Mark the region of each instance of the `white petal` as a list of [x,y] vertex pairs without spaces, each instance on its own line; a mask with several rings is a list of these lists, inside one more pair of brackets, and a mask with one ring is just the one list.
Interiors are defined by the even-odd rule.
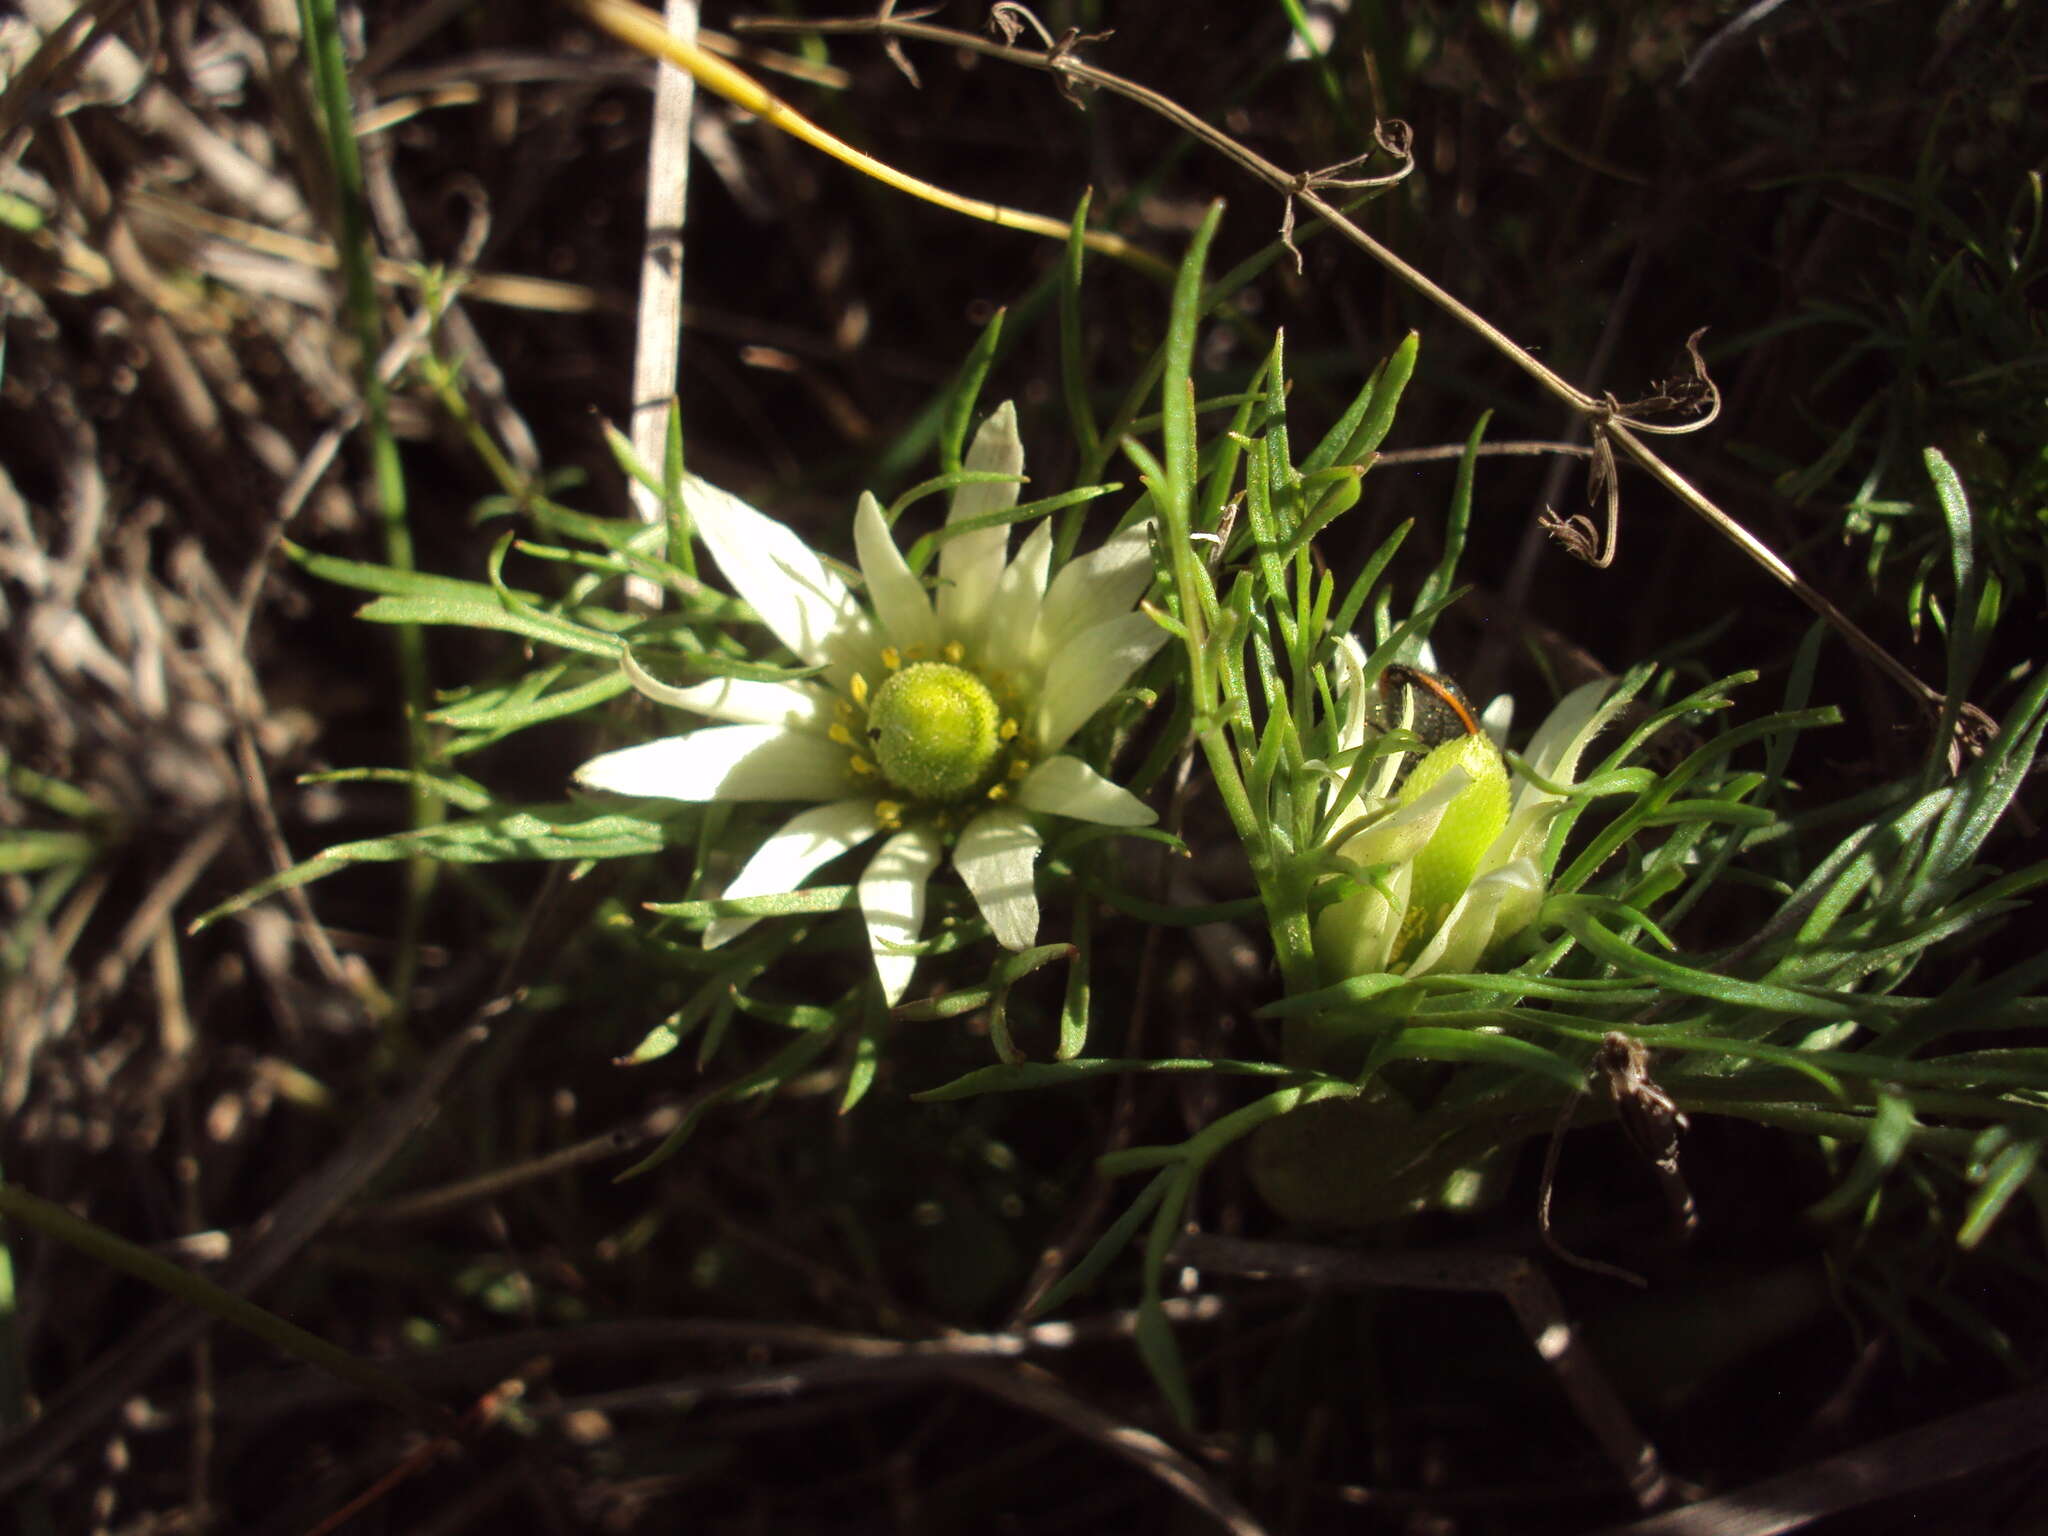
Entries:
[[575,779],[582,787],[637,797],[656,797],[687,801],[835,800],[847,795],[851,777],[846,750],[821,735],[762,724],[712,726],[679,736],[656,740],[600,755],[576,769]]
[[682,501],[697,531],[731,585],[778,638],[809,665],[830,664],[851,670],[872,646],[870,621],[850,589],[793,531],[725,491],[695,476],[684,476],[681,488]]
[[[1372,692],[1364,677],[1365,649],[1352,635],[1339,635],[1329,670],[1336,738],[1332,758],[1318,765],[1330,775],[1322,792],[1321,809],[1327,814],[1353,770],[1366,739]],[[1366,769],[1366,777],[1345,804],[1348,819],[1357,815],[1361,808],[1390,795],[1400,760],[1391,756]]]
[[1144,613],[1130,613],[1070,636],[1048,663],[1038,702],[1037,717],[1031,726],[1033,739],[1040,752],[1056,752],[1160,649],[1169,635]]
[[[939,561],[938,617],[944,635],[977,648],[990,597],[1001,574],[1009,539],[1009,526],[1002,524],[952,538],[941,547]],[[1024,459],[1013,402],[1005,402],[981,425],[962,463],[965,470],[1020,475]],[[994,482],[961,486],[953,495],[947,526],[1011,508],[1018,502],[1019,484]]]
[[1416,759],[1412,753],[1394,752],[1377,759],[1377,767],[1369,771],[1370,781],[1365,788],[1365,798],[1372,802],[1382,802],[1394,798],[1404,766],[1412,766]]
[[1512,694],[1502,693],[1491,700],[1479,714],[1479,723],[1497,747],[1505,747],[1515,712],[1515,702]]
[[1054,578],[1041,607],[1038,631],[1034,638],[1035,662],[1042,666],[1067,636],[1128,613],[1152,582],[1154,572],[1151,549],[1152,522],[1148,520],[1114,536],[1100,548],[1068,562]]
[[1482,857],[1478,867],[1481,872],[1490,872],[1519,860],[1535,860],[1549,836],[1550,826],[1566,802],[1560,798],[1538,792],[1526,797],[1526,802],[1519,798],[1503,829]]
[[1041,521],[1003,572],[992,597],[981,655],[987,669],[1019,678],[1032,663],[1032,641],[1037,631],[1041,602],[1045,593],[1053,533],[1050,521]]
[[1335,702],[1340,712],[1338,723],[1338,746],[1340,750],[1356,749],[1364,744],[1369,716],[1370,693],[1364,676],[1365,650],[1353,636],[1347,634],[1339,637],[1332,660],[1331,681]]
[[1532,863],[1522,859],[1473,881],[1446,915],[1435,934],[1406,970],[1411,977],[1435,971],[1453,973],[1471,970],[1495,942],[1526,926],[1540,905],[1543,892],[1542,878]]
[[1413,865],[1404,863],[1384,873],[1385,895],[1378,886],[1365,885],[1323,910],[1315,919],[1315,952],[1326,976],[1334,980],[1386,971],[1407,905]]
[[907,990],[919,957],[896,948],[916,943],[923,925],[928,881],[943,857],[944,847],[938,836],[926,828],[911,828],[897,833],[882,845],[859,881],[858,891],[886,1004],[893,1007]]
[[[1375,722],[1389,729],[1415,730],[1423,691],[1415,686],[1401,686],[1393,689],[1390,694],[1381,690],[1386,675],[1382,671],[1373,691],[1380,694]],[[1373,701],[1368,700],[1368,714],[1374,713]]]
[[886,523],[880,504],[871,493],[862,494],[855,519],[856,554],[867,585],[868,596],[886,642],[902,649],[921,647],[930,654],[938,648],[937,622],[929,596],[918,579],[909,569]]
[[1538,866],[1531,860],[1517,860],[1481,878],[1500,882],[1504,889],[1493,927],[1492,942],[1503,940],[1523,930],[1536,920],[1546,893],[1546,882]]
[[1362,865],[1405,863],[1415,857],[1437,830],[1452,801],[1473,782],[1470,772],[1461,766],[1455,766],[1408,805],[1400,807],[1346,840],[1339,850],[1340,856]]
[[[818,806],[798,814],[764,841],[722,893],[728,899],[798,891],[813,870],[871,838],[878,829],[872,796]],[[725,944],[753,926],[760,918],[731,917],[715,919],[706,929],[702,943],[707,950]]]
[[1033,866],[1043,840],[1022,811],[998,808],[978,816],[961,832],[952,860],[999,943],[1011,950],[1027,949],[1036,938],[1040,913],[1033,883]]
[[683,687],[666,684],[646,673],[627,650],[621,657],[621,667],[637,692],[660,703],[701,713],[727,722],[786,726],[823,732],[831,721],[831,697],[824,690],[800,681],[770,683],[722,677]]
[[1019,784],[1014,796],[1017,804],[1029,810],[1060,815],[1100,825],[1131,827],[1152,825],[1157,818],[1152,809],[1131,792],[1115,784],[1076,757],[1059,754],[1038,764]]
[[1595,734],[1604,726],[1625,699],[1608,700],[1612,707],[1603,706],[1603,700],[1613,686],[1612,680],[1598,680],[1578,688],[1561,700],[1539,727],[1523,756],[1538,772],[1549,778],[1567,783],[1576,770],[1578,759]]
[[[1599,680],[1582,686],[1561,700],[1538,729],[1524,756],[1533,770],[1556,783],[1573,784],[1580,758],[1589,744],[1627,702],[1633,690],[1615,691],[1611,680]],[[1533,858],[1548,835],[1549,825],[1565,802],[1527,779],[1517,778],[1507,824],[1481,861],[1481,870],[1502,866],[1517,858]]]

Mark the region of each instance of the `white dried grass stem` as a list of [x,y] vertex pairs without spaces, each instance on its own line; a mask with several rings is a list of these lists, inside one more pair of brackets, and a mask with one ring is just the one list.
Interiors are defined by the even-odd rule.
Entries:
[[[651,468],[664,463],[669,403],[677,393],[680,359],[685,212],[695,83],[683,70],[663,68],[656,73],[629,437],[637,457]],[[671,33],[687,42],[695,40],[699,18],[695,0],[667,0],[664,19]],[[658,524],[662,517],[661,499],[636,482],[631,488],[634,511],[645,523]],[[650,578],[628,578],[628,600],[650,609],[661,606],[661,587]]]

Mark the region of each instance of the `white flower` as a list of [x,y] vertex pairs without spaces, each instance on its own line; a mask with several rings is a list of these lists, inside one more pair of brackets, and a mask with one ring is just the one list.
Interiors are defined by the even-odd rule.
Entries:
[[[1016,951],[1034,943],[1039,917],[1032,870],[1041,842],[1034,812],[1118,827],[1146,826],[1157,818],[1143,802],[1061,749],[1164,643],[1167,634],[1134,606],[1152,579],[1149,523],[1128,529],[1047,579],[1053,530],[1042,520],[1010,561],[1008,523],[967,531],[942,544],[935,595],[908,569],[873,495],[861,497],[853,530],[866,603],[791,530],[707,482],[686,476],[681,495],[697,532],[728,580],[781,642],[819,673],[814,680],[769,683],[723,678],[680,689],[659,683],[626,658],[634,686],[654,699],[728,722],[601,755],[576,771],[585,788],[692,801],[816,801],[769,837],[724,890],[727,899],[793,892],[823,863],[887,832],[857,885],[877,972],[891,1006],[909,987],[929,880],[951,845],[953,862],[999,942]],[[963,467],[1021,477],[1022,451],[1013,406],[1004,403],[977,432]],[[1008,511],[1019,496],[1015,481],[962,485],[952,497],[948,526]],[[717,918],[703,936],[707,949],[730,941],[759,919]]]
[[[1338,856],[1369,874],[1354,890],[1318,914],[1315,930],[1317,955],[1331,979],[1396,970],[1407,975],[1470,970],[1490,947],[1533,922],[1547,887],[1547,872],[1538,861],[1550,824],[1565,798],[1520,775],[1512,785],[1499,749],[1488,732],[1458,734],[1434,747],[1401,779],[1406,753],[1382,758],[1339,836]],[[1540,726],[1523,757],[1533,774],[1564,789],[1572,787],[1582,753],[1629,697],[1603,680],[1583,686],[1564,698]],[[1345,636],[1337,653],[1340,763],[1365,744],[1372,724],[1416,726],[1414,699],[1402,700],[1403,717],[1376,723],[1359,645]],[[1491,730],[1506,715],[1498,700],[1479,719]]]

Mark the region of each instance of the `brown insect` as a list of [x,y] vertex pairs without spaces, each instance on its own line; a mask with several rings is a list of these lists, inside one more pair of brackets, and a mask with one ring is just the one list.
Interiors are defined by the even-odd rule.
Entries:
[[1482,729],[1476,712],[1457,684],[1442,674],[1404,665],[1388,665],[1377,679],[1380,696],[1375,714],[1377,723],[1385,730],[1405,726],[1432,748],[1463,735],[1479,735]]
[[[1591,1064],[1616,1108],[1618,1121],[1641,1156],[1652,1165],[1671,1211],[1679,1239],[1689,1239],[1699,1225],[1696,1204],[1680,1169],[1678,1135],[1690,1124],[1673,1099],[1651,1076],[1648,1050],[1638,1039],[1618,1030],[1607,1033]],[[1538,1230],[1545,1245],[1564,1262],[1641,1287],[1648,1282],[1631,1270],[1569,1252],[1553,1235],[1549,1218],[1562,1138],[1586,1090],[1582,1087],[1568,1097],[1550,1138],[1538,1201]]]
[[1606,1035],[1593,1064],[1604,1078],[1620,1122],[1632,1143],[1655,1170],[1680,1233],[1689,1236],[1698,1224],[1698,1216],[1693,1197],[1679,1167],[1678,1134],[1689,1122],[1670,1095],[1651,1079],[1647,1049],[1636,1038],[1615,1030]]

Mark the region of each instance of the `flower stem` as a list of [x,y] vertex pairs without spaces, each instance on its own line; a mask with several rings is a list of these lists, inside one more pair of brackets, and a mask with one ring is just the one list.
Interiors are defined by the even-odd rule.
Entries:
[[[407,573],[416,568],[404,474],[389,419],[387,386],[379,371],[380,327],[362,168],[335,6],[331,0],[300,0],[300,18],[336,190],[340,228],[337,244],[346,286],[347,309],[359,344],[364,426],[371,454],[375,500],[388,565]],[[425,716],[429,704],[425,640],[417,625],[399,625],[395,637],[408,766],[412,771],[411,824],[417,830],[442,820],[443,804],[424,782],[432,743]],[[402,1049],[403,1023],[418,961],[420,927],[437,866],[421,856],[407,862],[405,901],[390,982],[388,1027]]]

